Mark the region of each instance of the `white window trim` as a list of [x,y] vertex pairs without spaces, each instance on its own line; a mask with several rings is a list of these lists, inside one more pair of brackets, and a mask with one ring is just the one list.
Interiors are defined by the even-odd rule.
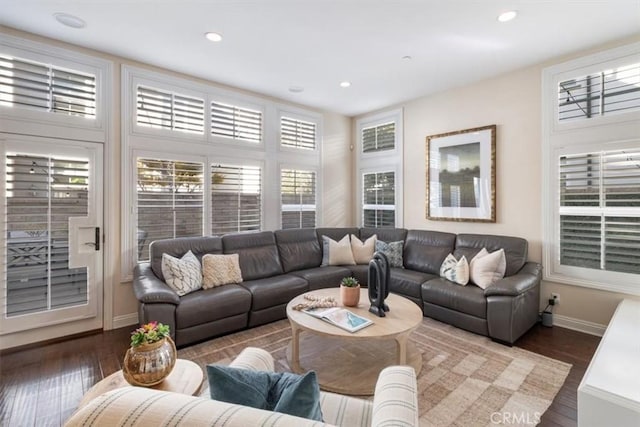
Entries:
[[20,108],[0,107],[0,132],[37,135],[47,137],[57,137],[94,142],[106,143],[110,124],[112,72],[113,68],[112,62],[65,49],[0,33],[0,50],[17,57],[92,74],[96,76],[96,119],[90,119],[47,112]]
[[[403,143],[404,139],[403,128],[403,109],[400,108],[360,118],[356,122],[356,165],[357,175],[356,179],[357,221],[358,226],[363,226],[363,175],[366,174],[391,171],[395,172],[395,228],[403,228],[403,188]],[[395,122],[395,142],[393,150],[386,150],[368,153],[363,153],[362,140],[362,129],[392,122]]]
[[[634,43],[553,66],[543,70],[542,81],[542,122],[543,153],[542,175],[543,179],[542,194],[543,250],[544,280],[609,291],[636,295],[640,295],[638,276],[633,274],[559,265],[559,246],[560,210],[558,205],[559,195],[557,158],[563,154],[583,153],[614,150],[640,146],[640,139],[637,135],[639,112],[596,117],[584,120],[562,123],[558,122],[557,95],[558,83],[570,77],[604,69],[602,67],[622,63],[640,62],[640,43]],[[629,210],[623,208],[617,211],[624,215]]]
[[[289,153],[310,158],[315,158],[319,161],[321,154],[323,127],[323,122],[321,114],[314,114],[304,110],[291,107],[279,106],[277,109],[277,120],[276,124],[277,128],[277,143],[278,151],[285,153]],[[316,126],[316,134],[315,149],[307,149],[283,146],[281,143],[281,119],[283,116],[298,120],[314,123]]]
[[[316,227],[321,227],[322,223],[322,184],[320,167],[302,163],[289,163],[283,162],[278,164],[277,194],[278,196],[278,228],[282,230],[282,212],[293,211],[288,209],[283,209],[282,200],[282,183],[281,181],[283,169],[290,169],[304,171],[315,172],[316,183],[315,216],[315,223]],[[303,208],[302,211],[311,211],[314,209],[308,208]],[[307,207],[312,205],[306,205]]]

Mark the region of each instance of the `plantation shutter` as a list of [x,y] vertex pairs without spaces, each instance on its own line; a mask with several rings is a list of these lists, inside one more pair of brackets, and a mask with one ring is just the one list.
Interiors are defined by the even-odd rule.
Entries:
[[69,257],[68,226],[70,217],[88,215],[89,161],[49,157],[9,154],[6,158],[6,210],[5,227],[7,238],[5,274],[7,286],[6,315],[10,317],[83,304],[87,304],[87,268],[68,268]]
[[640,110],[640,63],[639,63],[578,77],[560,82],[558,88],[558,118],[559,122],[582,119],[586,119],[598,116],[636,111]]
[[262,142],[262,112],[259,111],[218,102],[211,102],[211,135],[242,140],[257,143]]
[[137,158],[137,220],[138,260],[149,260],[148,246],[153,240],[181,237],[203,236],[204,194],[204,167],[202,163]]
[[564,156],[560,158],[560,262],[564,265],[640,274],[640,208],[640,149],[634,149]]
[[204,100],[175,93],[147,87],[138,86],[137,91],[137,107],[136,122],[138,125],[190,133],[204,133]]
[[282,116],[280,125],[281,145],[285,147],[298,148],[312,150],[316,148],[316,124],[314,123]]
[[261,230],[261,169],[257,167],[220,165],[213,165],[211,169],[211,177],[212,191],[211,195],[212,205],[212,234],[222,234],[232,232]]
[[376,173],[368,173],[363,175],[363,227],[395,227],[395,172],[378,172]]
[[96,76],[73,70],[68,70],[46,64],[17,59],[4,55],[0,55],[0,106],[10,106],[50,112],[88,118],[96,118]]
[[316,173],[312,171],[307,171],[287,169],[281,169],[281,209],[282,213],[281,220],[283,229],[296,228],[312,228],[316,226]]
[[362,129],[362,147],[363,153],[382,151],[387,150],[393,150],[395,147],[395,122],[387,123]]

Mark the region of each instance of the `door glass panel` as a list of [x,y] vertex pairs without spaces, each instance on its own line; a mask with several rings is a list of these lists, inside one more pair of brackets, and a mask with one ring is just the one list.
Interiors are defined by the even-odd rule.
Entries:
[[59,308],[87,304],[87,268],[69,268],[69,217],[87,216],[89,209],[89,161],[56,157],[34,156],[11,153],[6,156],[6,218],[5,229],[7,234],[6,293],[6,313],[7,317],[47,311]]

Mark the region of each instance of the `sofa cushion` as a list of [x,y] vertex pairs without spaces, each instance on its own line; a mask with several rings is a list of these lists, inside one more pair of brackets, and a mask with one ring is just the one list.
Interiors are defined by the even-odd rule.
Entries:
[[312,268],[320,266],[322,259],[322,249],[317,237],[315,229],[309,228],[304,229],[296,229],[278,230],[274,232],[281,263],[285,273],[293,271]]
[[202,270],[200,262],[190,250],[181,258],[177,258],[167,254],[163,254],[162,263],[162,269],[167,285],[176,292],[178,296],[183,296],[201,288],[202,286]]
[[278,373],[244,369],[219,365],[207,365],[207,372],[211,399],[287,414],[318,421],[322,421],[322,414],[320,404],[320,391],[315,372],[311,371],[303,375],[298,375],[286,372]]
[[406,240],[407,230],[403,228],[371,228],[365,227],[360,229],[359,239],[364,240],[376,234],[378,240],[381,240],[386,242],[401,241]]
[[526,240],[521,238],[515,237],[491,235],[471,234],[458,234],[456,238],[454,255],[458,258],[464,254],[469,261],[484,247],[491,253],[504,248],[506,260],[506,267],[505,276],[510,276],[517,273],[523,267],[526,262],[528,254],[528,244]]
[[422,284],[422,301],[444,307],[480,318],[486,319],[486,299],[482,289],[472,284],[465,286],[460,286],[445,279],[437,278]]
[[[404,266],[409,269],[435,275],[439,275],[440,267],[448,254],[453,252],[456,235],[451,233],[419,230],[408,230],[404,250]],[[458,254],[453,254],[458,258]]]
[[283,273],[283,272],[273,232],[265,232],[229,234],[222,237],[223,249],[225,254],[235,253],[239,254],[239,260],[242,276],[245,281],[258,279],[275,276]]
[[440,269],[440,275],[441,277],[460,285],[467,285],[470,276],[469,265],[465,256],[462,256],[459,261],[450,253],[445,259]]
[[179,304],[176,308],[176,325],[177,329],[183,329],[245,313],[250,310],[252,297],[250,292],[246,289],[236,284],[231,284],[210,289],[197,291],[182,297]]
[[308,282],[310,291],[311,290],[334,287],[338,287],[343,278],[351,276],[351,271],[349,268],[337,266],[328,266],[324,267],[319,267],[292,272],[291,274],[302,278]]
[[284,274],[278,276],[267,278],[245,281],[241,285],[250,291],[252,295],[252,303],[251,310],[256,311],[288,303],[293,298],[309,290],[308,283],[300,277],[290,274]]
[[356,264],[353,258],[349,235],[345,235],[340,241],[336,241],[326,236],[322,236],[323,250],[322,266],[349,265],[354,265]]
[[368,286],[368,271],[369,267],[367,263],[367,265],[360,265],[346,266],[351,272],[351,276],[357,279],[361,286]]
[[421,286],[423,283],[436,277],[435,275],[399,268],[391,268],[390,273],[390,280],[389,287],[391,292],[420,299],[421,295]]
[[351,248],[354,260],[356,264],[368,264],[371,260],[375,251],[375,244],[377,240],[377,236],[375,234],[371,236],[363,241],[358,238],[357,236],[352,234],[351,236],[350,234]]
[[385,242],[378,239],[375,244],[375,251],[383,253],[387,258],[389,262],[389,267],[403,268],[403,251],[404,243],[403,241],[391,242]]
[[217,254],[222,253],[222,240],[218,237],[184,237],[186,238],[165,239],[153,241],[149,246],[151,268],[154,274],[161,280],[166,281],[162,271],[162,257],[164,253],[179,258],[185,254],[190,250],[200,261],[204,254],[210,253]]
[[202,288],[207,289],[218,286],[235,283],[241,283],[243,280],[239,264],[239,258],[238,254],[223,255],[217,254],[205,254],[202,259],[202,269],[203,273]]

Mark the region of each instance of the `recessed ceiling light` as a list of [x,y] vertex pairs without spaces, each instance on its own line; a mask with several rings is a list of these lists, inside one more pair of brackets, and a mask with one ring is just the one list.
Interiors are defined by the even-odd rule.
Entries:
[[207,32],[206,34],[205,32],[205,37],[209,40],[213,42],[220,42],[222,39],[222,35],[218,33],[214,32]]
[[507,11],[500,14],[496,19],[500,22],[507,22],[513,20],[517,15],[517,11],[513,10],[509,11]]
[[407,61],[412,59],[413,58],[409,55],[406,55],[402,57],[402,61],[403,60]]
[[343,88],[347,88],[351,86],[351,83],[348,81],[344,81],[340,83],[340,86]]
[[60,23],[64,25],[72,28],[79,29],[86,27],[86,22],[80,18],[66,13],[54,13],[53,15],[56,20]]
[[290,86],[288,90],[293,93],[300,93],[304,91],[304,88],[300,86]]

